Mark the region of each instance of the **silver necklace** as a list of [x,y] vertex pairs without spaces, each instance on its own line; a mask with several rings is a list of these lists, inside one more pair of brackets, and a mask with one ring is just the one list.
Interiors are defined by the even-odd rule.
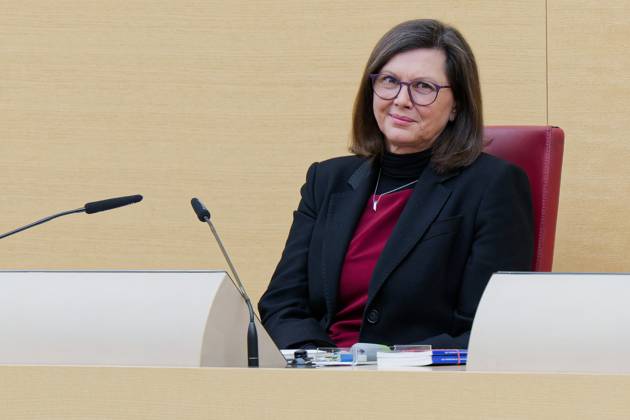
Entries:
[[376,185],[374,191],[372,198],[373,204],[373,211],[376,212],[377,210],[377,206],[380,200],[383,196],[400,190],[404,188],[414,184],[418,182],[418,180],[415,180],[403,185],[388,191],[384,192],[377,196],[376,193],[380,180],[381,173],[381,169],[379,169],[379,172]]

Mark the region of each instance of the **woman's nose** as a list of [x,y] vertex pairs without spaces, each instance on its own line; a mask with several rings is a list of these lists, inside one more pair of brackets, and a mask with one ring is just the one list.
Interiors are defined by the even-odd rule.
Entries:
[[410,96],[409,87],[408,85],[402,84],[401,83],[401,88],[398,94],[394,99],[394,104],[399,105],[397,106],[409,107],[413,106],[413,102]]

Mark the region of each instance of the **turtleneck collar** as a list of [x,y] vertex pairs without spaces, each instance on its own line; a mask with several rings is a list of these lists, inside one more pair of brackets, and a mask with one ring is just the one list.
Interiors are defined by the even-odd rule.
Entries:
[[380,160],[381,166],[381,175],[388,178],[399,179],[417,179],[430,161],[432,153],[431,148],[420,152],[405,154],[396,154],[385,151]]

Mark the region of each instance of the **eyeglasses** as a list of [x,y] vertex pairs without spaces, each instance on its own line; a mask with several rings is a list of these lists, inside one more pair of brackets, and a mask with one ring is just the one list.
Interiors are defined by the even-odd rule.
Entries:
[[421,106],[427,106],[432,104],[437,99],[440,89],[452,87],[448,85],[439,85],[422,79],[418,79],[407,82],[400,81],[394,76],[387,74],[370,74],[370,78],[372,82],[373,91],[378,97],[384,100],[391,100],[397,97],[401,91],[403,84],[407,87],[409,96],[414,104]]

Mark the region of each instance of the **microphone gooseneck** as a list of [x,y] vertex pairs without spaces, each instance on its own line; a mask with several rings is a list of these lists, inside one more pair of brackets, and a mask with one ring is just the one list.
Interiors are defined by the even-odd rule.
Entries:
[[4,238],[36,226],[44,223],[56,218],[70,214],[83,212],[86,210],[83,208],[78,208],[78,209],[61,212],[44,218],[32,223],[13,230],[9,232],[0,235],[0,239]]
[[193,198],[190,203],[199,220],[208,224],[217,243],[234,277],[233,283],[245,301],[249,314],[249,322],[247,334],[248,367],[259,367],[259,362],[257,331],[255,323],[255,313],[249,297],[246,292],[235,268],[223,244],[223,243],[210,218],[210,213],[208,210],[198,198]]
[[27,225],[21,227],[0,235],[0,239],[4,238],[44,223],[59,217],[71,214],[84,212],[88,214],[104,211],[124,206],[141,201],[144,198],[140,195],[134,195],[132,196],[119,197],[93,202],[87,203],[84,207],[72,210],[62,212],[49,216]]

